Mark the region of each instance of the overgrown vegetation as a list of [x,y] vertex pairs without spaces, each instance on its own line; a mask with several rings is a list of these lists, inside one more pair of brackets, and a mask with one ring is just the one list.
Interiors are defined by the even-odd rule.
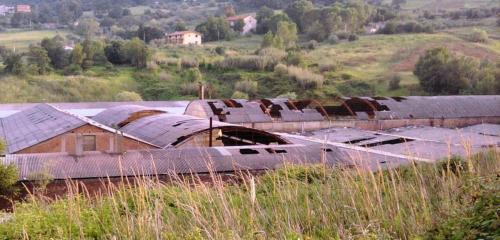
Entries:
[[235,184],[224,182],[218,175],[211,175],[208,182],[201,181],[197,178],[177,179],[167,185],[148,179],[138,180],[132,188],[125,186],[112,187],[107,194],[93,197],[83,194],[77,194],[77,185],[72,185],[71,195],[61,199],[48,201],[44,198],[33,197],[28,202],[17,204],[11,220],[0,225],[0,239],[97,238],[151,239],[164,238],[203,238],[216,239],[239,238],[334,238],[435,239],[447,238],[458,239],[492,239],[498,235],[500,183],[497,174],[500,169],[500,156],[498,152],[490,152],[466,159],[452,158],[437,164],[414,164],[409,166],[373,172],[350,169],[332,169],[321,166],[311,167],[286,166],[255,179],[241,172],[242,182]]

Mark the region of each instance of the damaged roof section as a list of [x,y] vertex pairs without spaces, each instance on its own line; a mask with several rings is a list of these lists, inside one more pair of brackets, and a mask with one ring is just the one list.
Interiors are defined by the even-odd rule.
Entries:
[[226,100],[197,100],[190,103],[186,109],[185,114],[204,118],[217,117],[221,122],[240,123],[281,122],[297,122],[320,121],[343,119],[368,120],[413,119],[441,119],[479,117],[500,117],[500,96],[496,95],[492,96],[420,96],[398,97],[348,97],[320,100],[263,99],[257,101],[237,100],[230,99]]
[[[132,122],[120,129],[122,131],[129,134],[152,143],[163,148],[172,147],[177,147],[191,140],[196,140],[196,136],[202,136],[210,131],[210,120],[184,115],[161,114],[142,118]],[[245,145],[262,144],[266,145],[273,144],[287,144],[287,141],[274,134],[263,131],[217,121],[213,121],[212,125],[214,137],[225,145]],[[206,141],[207,137],[202,137],[201,141]],[[194,145],[201,146],[207,145],[202,143]]]
[[133,121],[137,120],[144,117],[167,113],[164,111],[137,105],[123,105],[121,106],[113,107],[103,111],[97,115],[92,118],[92,119],[109,127],[116,128],[120,128],[128,124]]
[[479,152],[489,148],[500,146],[500,130],[497,125],[489,124],[482,124],[460,129],[454,129],[430,127],[408,127],[376,132],[349,128],[334,128],[312,132],[309,136],[316,139],[331,142],[335,142],[379,150],[387,152],[429,159],[437,159],[446,158],[455,155],[466,156],[469,154]]

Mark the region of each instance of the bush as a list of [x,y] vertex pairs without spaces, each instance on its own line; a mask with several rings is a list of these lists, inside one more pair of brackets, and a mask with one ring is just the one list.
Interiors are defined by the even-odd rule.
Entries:
[[286,65],[282,64],[279,64],[275,66],[274,71],[275,74],[280,77],[283,77],[288,75],[288,67]]
[[199,63],[196,59],[192,59],[182,58],[181,60],[181,64],[182,68],[197,68],[199,67]]
[[310,50],[313,50],[317,48],[319,45],[319,43],[315,40],[311,40],[307,43],[306,47]]
[[254,94],[257,92],[258,88],[258,84],[256,81],[248,80],[242,80],[244,81],[240,81],[235,84],[235,89],[238,91],[243,92],[249,94]]
[[129,101],[133,102],[137,101],[141,101],[143,100],[141,96],[138,93],[130,91],[122,91],[115,96],[115,101],[123,102],[127,102]]
[[477,42],[484,43],[488,41],[489,40],[488,33],[485,31],[481,29],[474,28],[472,32],[467,37],[469,41],[473,42]]
[[226,51],[224,47],[220,46],[218,46],[215,48],[215,52],[219,55],[224,55]]
[[79,65],[75,64],[72,64],[70,65],[64,69],[64,75],[80,75],[82,73],[82,69]]
[[261,56],[270,58],[273,62],[278,62],[280,61],[287,55],[285,51],[281,49],[269,47],[269,48],[260,49],[258,52],[258,55]]
[[328,38],[327,40],[329,44],[335,45],[333,44],[338,44],[340,40],[338,36],[335,34],[331,34]]
[[191,95],[196,96],[198,93],[199,87],[199,83],[182,83],[180,87],[180,92],[184,95]]
[[285,60],[288,65],[291,65],[300,66],[304,64],[304,59],[303,54],[300,53],[302,52],[289,52]]
[[17,183],[18,179],[18,173],[17,168],[13,165],[6,165],[0,164],[0,195],[6,195],[15,192],[15,184]]
[[374,86],[368,83],[368,82],[356,80],[349,80],[336,85],[337,88],[340,93],[345,96],[371,96],[375,95],[375,90]]
[[350,36],[349,34],[348,41],[356,41],[360,38],[356,35],[354,34],[351,34]]
[[236,91],[232,94],[231,98],[234,99],[249,99],[249,98],[248,94],[238,91]]
[[401,76],[399,75],[394,75],[389,82],[389,90],[395,90],[400,89]]
[[289,66],[288,69],[288,73],[289,77],[297,81],[301,87],[305,89],[320,88],[322,87],[324,81],[324,77],[320,74],[316,74],[306,69],[305,69],[298,67],[293,66]]
[[276,97],[276,98],[281,99],[289,99],[294,100],[292,99],[297,99],[297,94],[294,92],[288,92],[283,94],[282,94]]
[[339,38],[337,39],[343,40],[347,40],[350,34],[347,32],[339,32],[335,35]]
[[259,70],[261,71],[267,69],[273,69],[278,62],[274,60],[269,57],[264,56],[246,55],[247,56],[227,57],[223,61],[218,61],[214,63],[215,67],[222,69],[236,69],[255,70]]

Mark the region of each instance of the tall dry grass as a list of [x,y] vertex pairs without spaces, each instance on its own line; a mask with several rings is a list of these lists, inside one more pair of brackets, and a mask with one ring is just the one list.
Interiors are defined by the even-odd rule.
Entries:
[[408,239],[423,236],[450,217],[461,215],[481,189],[482,184],[491,180],[498,185],[497,173],[500,169],[500,154],[495,151],[462,161],[452,158],[439,164],[414,164],[410,166],[373,172],[356,169],[332,169],[324,166],[302,167],[285,165],[282,169],[256,177],[245,173],[236,173],[239,183],[223,181],[222,176],[212,173],[205,177],[195,175],[187,178],[172,176],[172,181],[167,184],[161,183],[154,178],[142,178],[128,185],[109,186],[104,193],[93,196],[82,186],[73,182],[68,182],[70,190],[67,197],[52,202],[39,197],[33,197],[29,202],[18,204],[10,221],[0,225],[0,239],[276,239]]

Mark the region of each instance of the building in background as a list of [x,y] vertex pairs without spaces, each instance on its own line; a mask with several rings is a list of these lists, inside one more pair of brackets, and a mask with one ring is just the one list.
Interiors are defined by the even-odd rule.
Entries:
[[235,28],[239,21],[241,21],[244,23],[242,28],[240,32],[243,35],[245,35],[252,32],[252,31],[256,30],[257,26],[257,22],[256,18],[251,15],[240,15],[236,16],[232,16],[227,18],[227,20],[232,28]]
[[5,16],[5,15],[14,13],[15,9],[14,7],[5,5],[0,5],[0,16]]
[[29,5],[16,5],[16,12],[21,13],[31,13],[31,6]]
[[183,45],[201,45],[202,43],[202,38],[201,36],[202,34],[195,31],[178,31],[166,35],[166,41],[168,44]]

